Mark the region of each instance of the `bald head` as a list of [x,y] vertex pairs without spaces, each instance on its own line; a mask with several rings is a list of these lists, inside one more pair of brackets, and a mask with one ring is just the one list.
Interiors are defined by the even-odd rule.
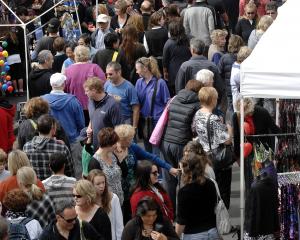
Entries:
[[152,3],[150,1],[146,0],[147,1],[143,1],[141,5],[141,8],[140,8],[143,14],[144,13],[151,13],[152,11]]

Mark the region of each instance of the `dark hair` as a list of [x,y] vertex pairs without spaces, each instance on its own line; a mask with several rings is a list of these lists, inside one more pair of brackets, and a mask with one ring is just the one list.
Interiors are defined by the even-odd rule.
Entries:
[[147,28],[151,29],[152,27],[159,26],[159,21],[163,18],[165,18],[165,16],[162,10],[159,10],[155,12],[150,16],[149,23],[149,27]]
[[84,34],[80,35],[79,39],[83,39],[85,44],[88,45],[90,45],[91,41],[91,38],[89,34],[87,33],[82,33]]
[[154,199],[148,196],[144,197],[138,202],[136,210],[136,215],[137,217],[141,217],[145,215],[148,211],[156,211],[157,213],[158,219],[159,217],[161,221],[163,218],[163,217],[160,206],[159,205]]
[[66,200],[62,200],[56,203],[58,204],[55,204],[55,213],[58,215],[62,215],[65,209],[71,209],[75,207],[74,201],[70,199]]
[[195,182],[202,184],[205,180],[205,175],[204,177],[205,171],[205,165],[206,167],[205,161],[202,160],[202,158],[207,158],[207,156],[205,155],[201,155],[191,152],[189,153],[184,155],[181,161],[182,166],[183,170],[183,176],[182,174],[183,182],[186,184],[190,183]]
[[199,80],[191,79],[193,80],[189,80],[186,84],[185,89],[192,91],[198,94],[199,90],[204,86],[202,82],[198,81]]
[[110,67],[108,68],[113,68],[114,71],[121,71],[122,69],[121,65],[119,64],[121,63],[115,62],[111,62],[107,64],[107,68]]
[[182,23],[182,21],[174,20],[170,22],[168,27],[171,38],[172,39],[176,41],[177,45],[188,45],[189,43],[188,38],[185,32],[185,29]]
[[26,7],[22,6],[18,6],[16,9],[16,15],[18,16],[22,16],[23,15],[28,16],[28,11]]
[[64,50],[65,46],[65,42],[64,38],[60,37],[58,37],[54,40],[53,45],[53,49],[58,52],[60,52]]
[[277,13],[278,6],[276,1],[271,1],[267,3],[266,3],[265,7],[265,11],[276,11]]
[[45,115],[40,116],[37,121],[37,129],[39,133],[44,134],[49,134],[52,128],[52,127],[56,125],[56,121],[55,120],[52,116],[48,114],[43,114]]
[[[141,191],[150,189],[150,183],[151,179],[150,179],[152,171],[152,167],[153,165],[157,166],[151,162],[147,160],[143,160],[138,162],[136,170],[136,175],[137,177],[136,184],[133,191],[137,189],[141,190]],[[161,183],[155,183],[154,186],[163,192],[166,192],[164,188],[159,184]]]
[[113,48],[113,44],[117,43],[117,42],[119,39],[118,35],[115,33],[107,33],[104,38],[105,49],[106,48]]
[[102,148],[112,146],[118,142],[119,141],[119,137],[118,136],[114,130],[113,128],[104,128],[100,130],[97,137],[98,138],[99,146]]
[[59,172],[63,168],[66,163],[66,158],[65,154],[64,154],[60,152],[55,152],[50,155],[49,162],[50,169],[55,173]]
[[13,212],[23,212],[26,210],[27,206],[31,201],[29,195],[22,190],[20,189],[13,189],[6,194],[3,200],[3,205],[9,210]]
[[73,41],[69,41],[69,42],[65,44],[65,49],[63,50],[66,50],[66,48],[71,48],[74,53],[75,49],[78,45],[78,43]]
[[30,99],[29,99],[24,106],[24,112],[27,119],[36,119],[41,116],[41,115],[46,114],[49,112],[49,104],[47,101],[40,97],[35,97]]

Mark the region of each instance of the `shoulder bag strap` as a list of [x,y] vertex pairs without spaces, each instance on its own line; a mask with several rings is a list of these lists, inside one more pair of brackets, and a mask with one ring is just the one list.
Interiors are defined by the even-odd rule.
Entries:
[[154,106],[156,94],[157,93],[158,81],[160,80],[156,79],[155,85],[151,101],[150,110],[150,116],[154,117],[153,116]]
[[113,53],[112,60],[110,61],[115,62],[116,62],[118,55],[118,51],[116,51]]
[[212,150],[211,147],[211,139],[210,124],[210,119],[212,114],[210,114],[207,121],[207,132],[208,140],[210,151]]
[[217,182],[212,178],[208,178],[214,183],[217,195],[217,202],[220,202],[218,201],[222,199],[220,193],[219,188]]

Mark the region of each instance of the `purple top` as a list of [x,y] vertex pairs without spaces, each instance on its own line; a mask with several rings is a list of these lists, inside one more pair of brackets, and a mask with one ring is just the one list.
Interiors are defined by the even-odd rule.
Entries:
[[[153,93],[155,85],[157,78],[153,77],[152,78],[147,85],[143,77],[137,80],[135,87],[137,91],[139,101],[141,105],[141,111],[140,111],[143,117],[149,116],[150,114],[150,107]],[[169,91],[166,82],[162,79],[158,79],[157,91],[156,96],[154,103],[153,116],[154,120],[157,121],[160,117],[170,97]]]
[[80,63],[78,64],[74,64],[70,66],[65,70],[65,74],[67,78],[65,85],[65,91],[74,95],[78,98],[79,101],[82,105],[85,111],[88,107],[88,98],[85,94],[83,86],[84,82],[90,77],[98,77],[103,81],[103,85],[105,83],[106,79],[105,75],[101,68],[96,64],[90,63]]

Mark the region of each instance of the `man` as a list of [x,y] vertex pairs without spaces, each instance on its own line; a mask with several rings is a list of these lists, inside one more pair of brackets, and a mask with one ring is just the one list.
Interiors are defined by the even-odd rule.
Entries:
[[49,113],[57,120],[58,120],[65,131],[69,139],[71,148],[71,152],[75,165],[75,173],[76,178],[80,178],[82,169],[81,160],[81,147],[80,143],[76,140],[79,135],[81,130],[85,127],[85,121],[83,112],[83,108],[78,100],[74,95],[70,94],[64,93],[65,82],[66,80],[66,76],[60,73],[54,73],[50,78],[50,83],[52,87],[52,90],[50,94],[43,95],[42,98],[46,100],[49,104],[51,112]]
[[76,179],[72,177],[67,177],[64,173],[66,162],[66,157],[64,154],[57,152],[58,153],[54,153],[50,156],[50,160],[49,164],[50,168],[53,173],[51,176],[43,181],[43,184],[48,194],[55,204],[57,205],[60,201],[71,200],[73,199],[73,189],[75,182],[76,184]]
[[49,22],[48,21],[48,26],[47,31],[49,35],[48,36],[44,36],[38,41],[36,46],[34,50],[31,55],[31,60],[34,61],[35,61],[39,53],[43,50],[50,50],[53,55],[55,55],[55,52],[53,48],[53,43],[56,38],[59,37],[58,31],[59,32],[60,21],[56,18],[51,18]]
[[191,35],[191,36],[199,38],[204,42],[207,47],[211,44],[211,40],[210,35],[215,28],[215,18],[214,9],[210,6],[207,4],[206,0],[196,0],[196,1],[192,7],[187,8],[184,14],[183,24],[185,28],[186,32],[187,35]]
[[105,35],[114,31],[111,29],[110,28],[110,17],[104,14],[100,14],[97,18],[97,21],[98,27],[93,33],[91,36],[91,40],[92,46],[98,50],[100,50],[105,49],[104,40]]
[[[122,67],[127,65],[126,63],[126,59],[125,59],[122,54],[121,56],[118,51],[119,47],[119,38],[117,34],[115,33],[109,33],[105,35],[104,39],[105,49],[99,50],[96,54],[93,59],[93,63],[95,63],[99,65],[103,70],[106,69],[108,63],[112,61],[121,62],[119,63],[123,66]],[[125,69],[121,69],[123,70],[122,73]]]
[[125,80],[122,76],[121,65],[116,62],[110,62],[107,66],[106,70],[106,74],[109,81],[105,82],[104,88],[105,92],[114,97],[116,101],[120,102],[120,105],[122,117],[122,122],[126,124],[130,124],[136,129],[138,125],[139,113],[140,108],[137,93],[135,87],[129,81]]
[[269,1],[271,2],[266,3],[265,9],[266,13],[266,15],[270,15],[273,19],[274,20],[275,20],[278,14],[278,3],[274,1]]
[[141,7],[140,9],[142,14],[141,14],[143,18],[144,29],[148,29],[148,23],[151,15],[153,11],[153,7],[150,1],[146,0],[142,2]]
[[38,55],[38,65],[33,68],[29,75],[29,82],[28,80],[29,88],[29,97],[31,98],[40,96],[48,93],[51,91],[50,78],[50,77],[53,73],[52,69],[53,59],[54,59],[52,54],[51,51],[47,50],[42,50]]
[[190,49],[192,56],[189,60],[183,63],[178,71],[175,82],[175,87],[176,93],[182,89],[184,89],[186,84],[189,80],[194,78],[197,72],[202,69],[207,69],[213,72],[214,76],[214,86],[218,92],[218,106],[224,114],[226,111],[226,102],[227,104],[225,86],[215,64],[207,60],[207,58],[203,56],[205,46],[204,42],[197,38],[193,38],[190,42]]
[[63,153],[66,158],[65,175],[74,177],[74,166],[72,158],[68,148],[64,143],[60,141],[55,139],[56,126],[56,122],[54,118],[48,114],[44,114],[38,118],[37,124],[37,128],[39,135],[35,137],[24,145],[23,150],[27,155],[37,175],[37,179],[43,180],[51,176],[51,171],[49,166],[49,162],[51,154],[58,152]]
[[104,90],[102,81],[97,77],[90,77],[83,85],[85,92],[89,99],[88,108],[89,113],[90,121],[87,131],[88,134],[92,133],[93,137],[93,145],[95,150],[98,149],[98,142],[97,135],[99,131],[103,128],[108,127],[113,127],[122,123],[122,117],[120,109],[120,104],[111,96],[107,94]]
[[59,202],[56,206],[55,210],[56,216],[56,220],[47,226],[42,233],[39,239],[42,240],[59,240],[63,239],[74,240],[80,240],[84,239],[95,240],[105,240],[89,223],[84,221],[80,222],[77,217],[77,216],[73,202],[64,200]]
[[94,57],[97,51],[92,45],[91,47],[91,38],[89,34],[85,33],[81,34],[78,40],[78,45],[80,45],[88,47],[90,51],[90,59],[91,61]]

